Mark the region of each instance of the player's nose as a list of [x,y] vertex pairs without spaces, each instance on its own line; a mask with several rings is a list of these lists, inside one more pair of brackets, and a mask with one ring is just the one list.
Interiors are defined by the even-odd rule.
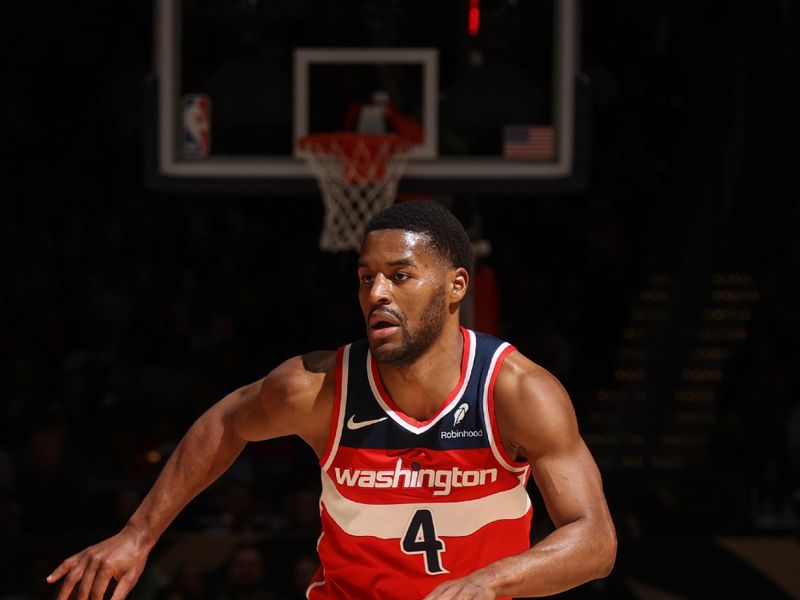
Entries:
[[384,305],[392,303],[391,288],[391,281],[382,274],[377,274],[370,289],[369,300],[375,305]]

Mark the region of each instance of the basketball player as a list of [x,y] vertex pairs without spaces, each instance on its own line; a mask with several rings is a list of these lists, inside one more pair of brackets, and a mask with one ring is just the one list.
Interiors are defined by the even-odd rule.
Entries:
[[[315,352],[287,360],[262,379],[228,394],[199,418],[186,434],[138,509],[118,534],[65,560],[47,579],[51,583],[65,578],[57,600],[65,600],[77,585],[77,600],[101,600],[112,578],[118,581],[111,600],[122,600],[136,583],[154,544],[183,507],[230,466],[247,442],[297,433],[319,456],[322,477],[320,567],[307,592],[309,599],[377,599],[406,600],[489,599],[553,594],[609,573],[615,560],[616,538],[596,465],[579,434],[570,399],[556,378],[505,342],[459,326],[459,306],[467,291],[472,260],[471,242],[455,217],[436,203],[410,202],[391,207],[370,220],[361,250],[358,270],[359,300],[366,324],[366,338],[332,352]],[[524,488],[532,472],[556,529],[530,549],[531,503]]]

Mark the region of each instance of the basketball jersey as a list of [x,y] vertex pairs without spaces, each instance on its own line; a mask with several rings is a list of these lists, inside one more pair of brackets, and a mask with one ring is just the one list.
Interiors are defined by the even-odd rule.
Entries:
[[525,489],[530,465],[511,459],[501,443],[494,416],[493,389],[501,364],[514,347],[495,338],[462,328],[464,341],[460,381],[432,418],[420,422],[404,414],[387,394],[365,339],[344,347],[337,352],[335,392],[330,439],[320,462],[322,479],[321,510],[322,533],[318,545],[321,566],[308,589],[308,600],[335,599],[418,600],[446,580],[462,577],[498,559],[527,550],[533,508]]

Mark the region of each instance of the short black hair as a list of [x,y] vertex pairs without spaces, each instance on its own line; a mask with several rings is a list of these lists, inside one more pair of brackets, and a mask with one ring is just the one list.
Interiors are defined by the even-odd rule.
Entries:
[[464,267],[471,276],[474,260],[473,247],[469,237],[460,221],[448,210],[438,203],[431,201],[408,201],[390,206],[373,216],[367,224],[365,231],[365,235],[372,231],[390,229],[396,229],[424,234],[429,238],[429,245],[450,261],[452,267]]

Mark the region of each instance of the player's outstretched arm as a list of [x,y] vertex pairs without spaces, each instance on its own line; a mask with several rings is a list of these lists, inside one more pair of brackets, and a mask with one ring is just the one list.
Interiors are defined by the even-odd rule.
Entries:
[[495,388],[495,407],[497,422],[507,448],[513,456],[515,452],[528,458],[534,477],[556,529],[549,535],[526,552],[497,561],[461,579],[450,581],[436,588],[425,600],[476,599],[492,600],[498,597],[538,597],[558,593],[594,579],[607,576],[612,570],[616,555],[616,534],[603,492],[601,478],[595,462],[579,434],[573,407],[567,393],[555,377],[517,352],[512,352],[504,363]]
[[164,531],[189,501],[214,481],[233,463],[248,441],[262,440],[298,432],[306,438],[309,428],[302,423],[314,423],[309,414],[317,410],[318,399],[328,377],[323,371],[312,372],[307,369],[302,358],[297,357],[284,363],[263,379],[232,392],[206,411],[191,427],[175,449],[153,486],[128,522],[119,533],[66,559],[46,578],[50,584],[64,579],[57,600],[65,600],[77,589],[76,600],[101,600],[113,578],[117,583],[111,600],[123,600],[139,579],[151,550]]

